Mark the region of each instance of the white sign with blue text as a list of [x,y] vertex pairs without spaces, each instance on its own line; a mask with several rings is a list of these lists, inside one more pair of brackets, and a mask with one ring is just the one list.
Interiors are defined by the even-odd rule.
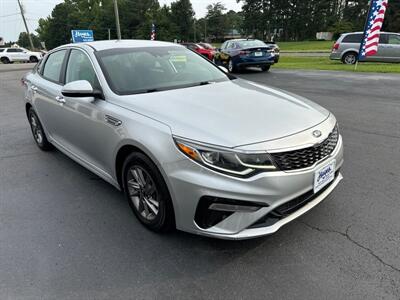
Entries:
[[90,42],[94,41],[93,31],[91,30],[73,30],[71,31],[72,35],[72,39],[73,43]]

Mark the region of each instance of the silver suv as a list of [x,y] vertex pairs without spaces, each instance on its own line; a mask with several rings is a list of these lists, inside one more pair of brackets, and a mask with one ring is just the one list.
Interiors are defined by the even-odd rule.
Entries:
[[[347,33],[340,36],[340,37],[334,45],[330,57],[331,60],[341,60],[345,64],[355,64],[356,62],[363,34],[362,32],[356,32],[354,33]],[[377,54],[366,58],[365,61],[384,62],[400,62],[400,33],[392,33],[384,32],[381,33],[379,45]]]

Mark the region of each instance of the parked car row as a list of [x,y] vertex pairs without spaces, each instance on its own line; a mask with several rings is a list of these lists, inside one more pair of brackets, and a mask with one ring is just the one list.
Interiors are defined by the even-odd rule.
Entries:
[[40,52],[35,52],[28,50],[24,48],[0,48],[0,60],[3,64],[7,64],[17,62],[30,62],[35,63],[39,61],[43,56],[44,55]]
[[217,49],[206,43],[181,43],[187,48],[202,55],[211,60],[217,65],[226,67],[229,72],[233,73],[241,70],[247,67],[260,67],[264,71],[268,71],[273,64],[279,61],[280,48],[274,43],[266,43],[262,41],[254,39],[232,39],[223,43],[221,47]]

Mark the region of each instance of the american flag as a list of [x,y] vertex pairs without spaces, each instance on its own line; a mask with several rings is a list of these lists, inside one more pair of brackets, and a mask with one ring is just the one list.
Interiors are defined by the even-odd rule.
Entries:
[[366,25],[365,28],[363,38],[360,49],[359,60],[377,54],[380,37],[381,30],[384,20],[385,14],[388,4],[388,0],[371,0],[371,4]]
[[151,34],[150,38],[151,40],[155,40],[156,38],[156,27],[154,23],[153,22],[151,30]]

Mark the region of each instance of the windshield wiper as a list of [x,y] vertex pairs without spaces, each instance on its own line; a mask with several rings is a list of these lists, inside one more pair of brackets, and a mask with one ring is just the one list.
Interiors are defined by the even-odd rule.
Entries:
[[215,83],[216,82],[208,81],[203,81],[198,84],[201,86],[211,84]]

